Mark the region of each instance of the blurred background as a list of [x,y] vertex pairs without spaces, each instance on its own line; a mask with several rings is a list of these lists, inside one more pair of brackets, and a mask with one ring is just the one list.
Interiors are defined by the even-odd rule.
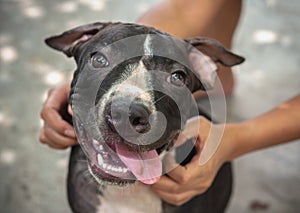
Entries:
[[[159,0],[59,0],[0,0],[0,212],[7,213],[22,212],[26,213],[45,212],[70,212],[67,202],[65,180],[66,176],[69,150],[60,151],[51,149],[39,143],[38,134],[41,123],[39,113],[48,89],[70,80],[75,65],[72,59],[68,59],[61,54],[47,48],[43,41],[48,36],[79,25],[97,21],[121,21],[132,22]],[[248,58],[246,62],[234,70],[237,86],[232,97],[228,99],[228,121],[240,121],[263,113],[300,92],[300,2],[296,0],[244,0],[243,13],[235,39],[234,51]],[[233,195],[227,213],[259,212],[298,213],[300,209],[300,141],[249,154],[236,160],[234,164],[235,183]]]

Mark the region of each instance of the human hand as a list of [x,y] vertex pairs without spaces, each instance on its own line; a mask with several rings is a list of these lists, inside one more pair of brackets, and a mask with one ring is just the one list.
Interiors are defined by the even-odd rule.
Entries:
[[44,120],[44,124],[40,132],[39,141],[53,148],[60,149],[64,149],[77,143],[76,137],[73,128],[65,119],[68,115],[68,113],[71,114],[70,107],[67,111],[68,101],[68,97],[70,86],[69,85],[65,85],[51,89],[48,93],[48,96],[43,106],[40,114],[42,119]]
[[[197,117],[188,122],[184,129],[176,140],[176,146],[183,144],[186,140],[197,137],[195,145],[197,153],[189,163],[185,166],[177,165],[174,159],[171,155],[166,156],[165,160],[166,164],[175,168],[166,175],[161,177],[159,181],[151,186],[154,191],[164,200],[167,202],[177,206],[184,204],[195,196],[204,193],[211,185],[219,169],[224,162],[223,154],[218,152],[212,155],[208,161],[204,164],[200,166],[200,155],[203,150],[204,145],[211,131],[212,132],[218,131],[223,127],[213,124],[203,117]],[[194,123],[199,121],[200,125],[196,123]]]

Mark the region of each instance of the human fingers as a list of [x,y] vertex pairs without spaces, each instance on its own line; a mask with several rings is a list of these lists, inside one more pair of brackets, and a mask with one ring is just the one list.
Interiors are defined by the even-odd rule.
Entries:
[[43,129],[44,130],[43,132],[46,138],[53,143],[57,145],[66,146],[73,146],[73,145],[77,144],[77,140],[75,138],[67,137],[58,133],[58,132],[53,129],[47,125],[45,125]]
[[184,128],[180,133],[174,143],[175,147],[181,146],[183,144],[188,140],[193,138],[197,138],[199,134],[199,117],[197,116],[198,117],[194,117],[188,120],[184,127]]
[[176,193],[184,191],[186,191],[188,187],[192,182],[193,184],[194,177],[190,174],[196,174],[189,171],[188,171],[186,166],[182,166],[176,163],[175,160],[172,155],[166,155],[164,159],[164,166],[166,171],[168,172],[167,175],[161,177],[161,179],[156,183],[152,185],[154,188],[162,190],[168,192],[172,192]]
[[58,144],[47,137],[46,137],[45,133],[44,128],[42,128],[39,135],[39,139],[41,143],[46,144],[50,147],[56,149],[65,149],[69,146],[63,145]]
[[73,128],[68,122],[63,119],[56,108],[52,108],[51,106],[44,106],[41,112],[41,117],[44,121],[44,123],[59,134],[63,136],[73,138],[73,139],[77,137],[76,136]]
[[[66,110],[67,112],[68,95],[70,88],[68,84],[62,86],[53,88],[54,89],[49,90],[47,99],[46,100],[42,108],[40,115],[44,122],[44,125],[51,129],[55,131],[59,134],[64,137],[69,137],[74,139],[76,137],[73,128],[63,117],[67,114]],[[50,141],[48,140],[43,140],[46,141]]]
[[203,147],[204,143],[203,145],[204,142],[207,138],[209,134],[211,129],[212,123],[202,116],[196,116],[191,118],[187,121],[187,122],[183,130],[184,131],[181,131],[177,138],[174,142],[175,147],[181,146],[183,144],[188,140],[194,138],[198,140],[202,143],[201,146]]

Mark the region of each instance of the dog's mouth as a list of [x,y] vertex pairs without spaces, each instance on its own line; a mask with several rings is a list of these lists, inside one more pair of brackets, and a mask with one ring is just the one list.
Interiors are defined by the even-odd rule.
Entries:
[[[166,149],[168,144],[163,144],[160,148],[148,151],[136,151],[131,149],[124,141],[121,137],[116,134],[111,133],[107,133],[105,138],[109,138],[109,141],[102,142],[94,139],[92,141],[92,149],[89,149],[89,161],[90,170],[92,174],[99,183],[106,182],[113,184],[119,185],[123,185],[133,183],[137,180],[145,184],[152,184],[158,181],[162,175],[162,164],[160,156],[161,152]],[[91,151],[94,153],[90,153]]]
[[[173,145],[173,141],[178,134],[180,130],[179,128],[170,128],[167,126],[162,135],[155,137],[149,133],[149,135],[141,133],[137,134],[125,134],[130,133],[128,125],[121,123],[120,127],[122,127],[121,131],[117,131],[115,128],[111,128],[110,123],[105,120],[103,121],[92,116],[84,122],[80,118],[81,113],[74,113],[73,120],[74,127],[80,144],[88,160],[89,171],[99,184],[110,184],[122,186],[139,181],[145,184],[153,184],[158,181],[163,174],[162,157],[165,150],[169,150]],[[162,130],[162,128],[154,117],[153,133],[156,133],[157,129]],[[87,112],[88,115],[94,115],[93,110],[91,112]],[[131,127],[136,127],[134,122],[130,123]],[[116,121],[111,124],[118,124]]]

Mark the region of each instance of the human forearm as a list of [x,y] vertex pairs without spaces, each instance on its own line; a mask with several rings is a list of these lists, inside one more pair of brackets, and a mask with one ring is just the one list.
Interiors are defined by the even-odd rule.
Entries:
[[[236,26],[238,22],[241,10],[241,0],[229,0],[231,1],[219,0],[214,1],[208,0],[164,0],[150,10],[137,20],[138,23],[151,26],[167,32],[178,37],[189,37],[200,36],[213,38],[221,42],[226,48],[230,49],[231,47],[232,39]],[[234,79],[230,68],[226,67],[220,66],[218,75],[223,87],[224,92],[226,96],[232,93],[234,85]],[[193,95],[197,99],[207,96],[206,92],[198,91]],[[220,95],[219,90],[212,95]]]
[[157,5],[151,9],[137,20],[137,23],[155,27],[171,34],[175,36],[182,37],[189,37],[198,36],[203,34],[208,31],[217,14],[223,5],[226,0],[219,0],[215,1],[207,0],[166,0],[161,2]]
[[232,151],[229,153],[227,161],[233,159],[241,155],[257,150],[265,148],[279,144],[284,143],[300,138],[300,94],[298,96],[288,101],[283,103],[274,109],[262,115],[250,120],[244,122],[240,124],[229,124],[225,129],[224,137],[232,138],[232,141],[226,139],[227,143],[231,143]]

